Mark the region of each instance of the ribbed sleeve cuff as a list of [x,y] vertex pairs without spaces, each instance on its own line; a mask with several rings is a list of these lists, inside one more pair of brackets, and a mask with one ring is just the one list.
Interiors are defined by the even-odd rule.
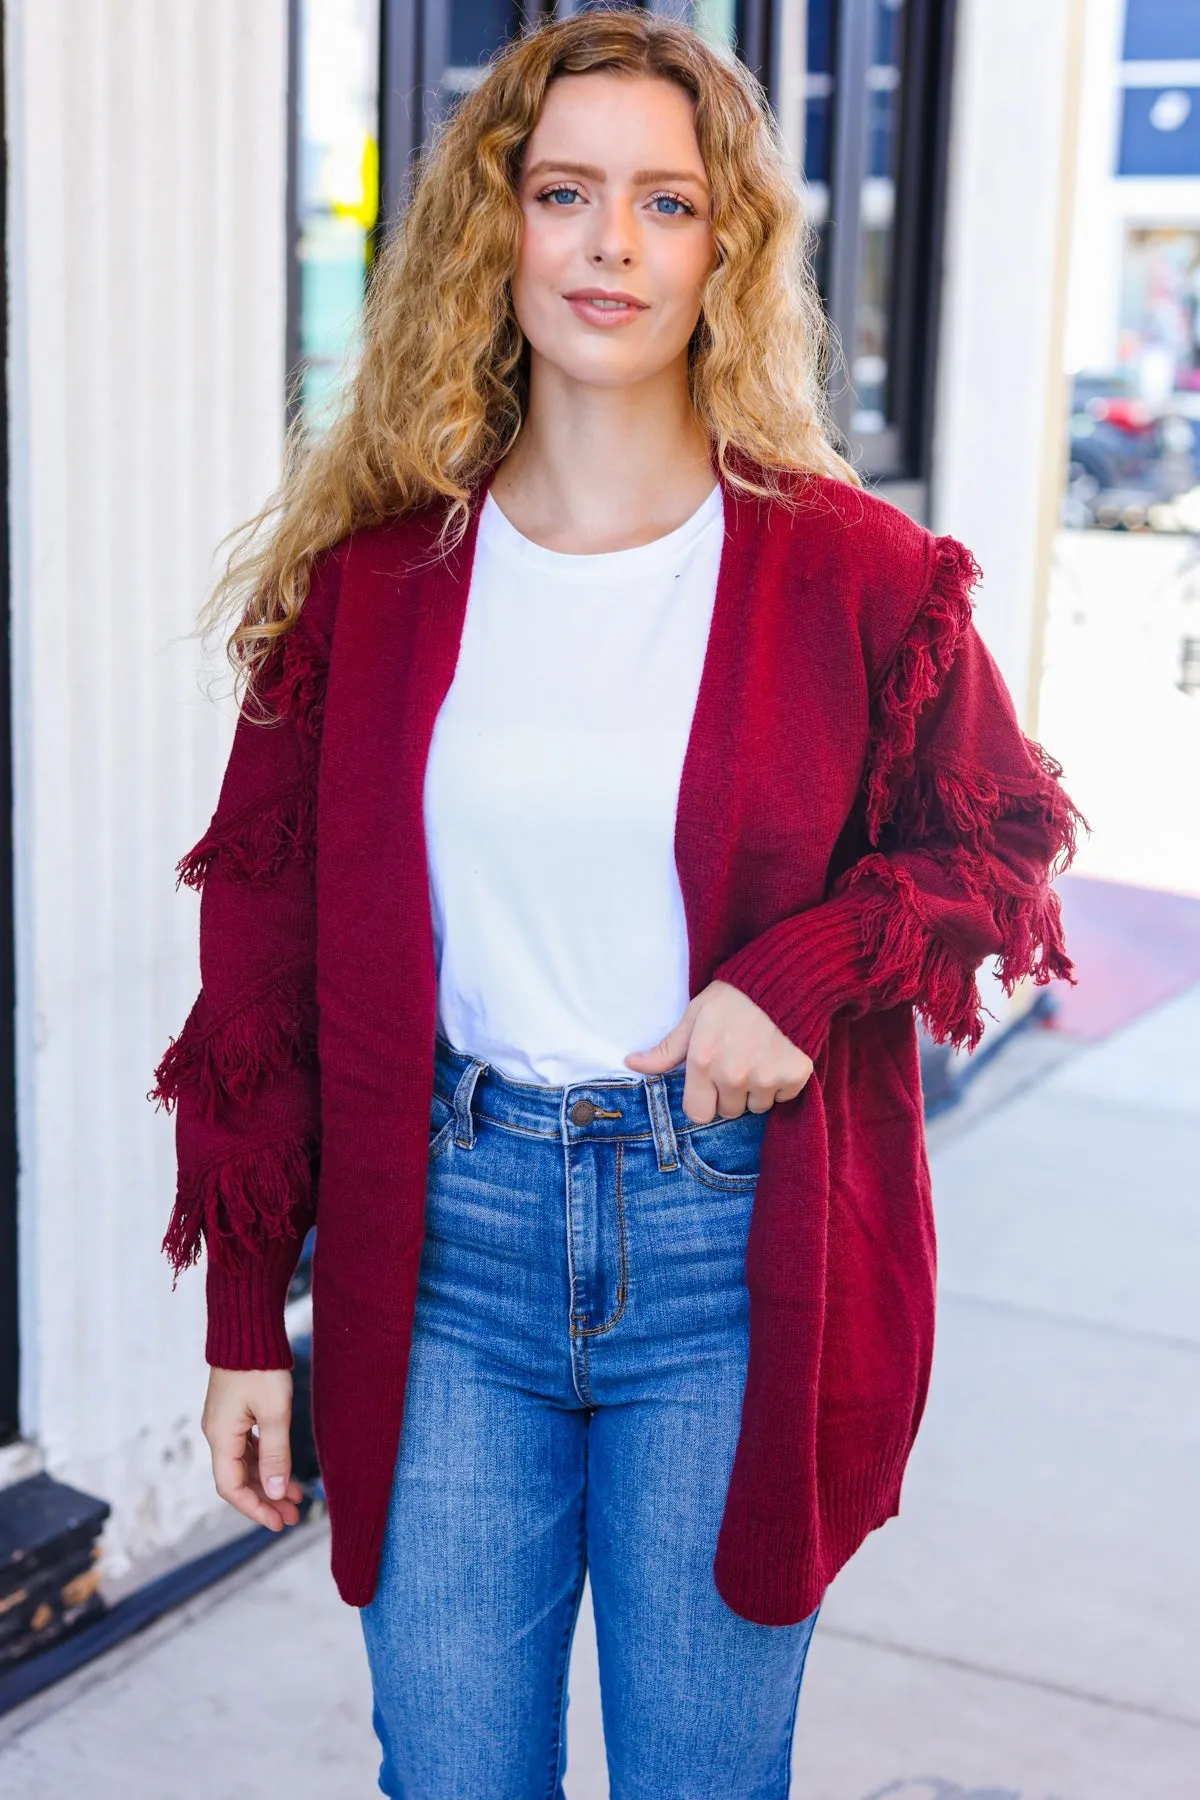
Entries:
[[849,893],[783,920],[761,933],[714,969],[712,977],[736,986],[765,1011],[787,1038],[814,1060],[824,1045],[833,1016],[844,1007],[866,1004],[868,963],[863,951],[861,897]]
[[284,1323],[287,1291],[299,1257],[303,1239],[290,1236],[269,1241],[262,1255],[246,1256],[244,1269],[229,1269],[208,1260],[206,1270],[207,1328],[205,1357],[209,1366],[240,1370],[290,1369],[294,1362]]

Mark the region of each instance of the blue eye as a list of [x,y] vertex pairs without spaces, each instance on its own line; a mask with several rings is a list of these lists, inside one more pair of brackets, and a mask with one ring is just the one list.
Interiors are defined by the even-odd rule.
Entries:
[[[674,194],[660,194],[653,197],[655,205],[660,200],[665,200],[674,206],[682,208],[687,213],[694,213],[694,209],[681,196]],[[671,213],[664,216],[679,216],[678,213]]]
[[[696,216],[694,208],[682,195],[666,192],[651,196],[651,205],[657,210],[659,201],[665,201],[674,211],[659,211],[658,216],[669,217],[678,217],[684,215]],[[557,196],[566,195],[570,201],[580,197],[579,190],[565,184],[558,184],[537,194],[536,199],[537,203],[549,203],[557,208],[561,205]]]

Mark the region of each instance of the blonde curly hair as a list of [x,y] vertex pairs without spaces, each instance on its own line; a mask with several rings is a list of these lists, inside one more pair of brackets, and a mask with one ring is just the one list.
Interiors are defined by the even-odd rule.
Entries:
[[282,481],[261,511],[221,542],[235,544],[197,624],[203,635],[236,618],[225,648],[238,680],[253,689],[256,672],[299,616],[315,558],[355,530],[446,499],[439,549],[443,555],[463,538],[473,485],[509,451],[521,427],[528,398],[528,351],[510,299],[523,222],[517,188],[522,158],[551,82],[562,75],[601,70],[674,81],[693,98],[696,135],[711,189],[711,224],[717,253],[689,350],[689,393],[725,480],[747,493],[794,505],[792,474],[815,473],[863,484],[837,448],[826,392],[832,339],[812,270],[812,235],[788,154],[761,85],[744,64],[715,50],[690,26],[642,11],[611,8],[540,21],[500,50],[415,162],[409,203],[374,262],[364,311],[361,350],[339,415],[320,437],[295,418],[285,438]]

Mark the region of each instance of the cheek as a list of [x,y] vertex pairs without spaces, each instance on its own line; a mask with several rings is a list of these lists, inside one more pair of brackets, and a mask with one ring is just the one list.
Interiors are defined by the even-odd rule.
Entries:
[[524,219],[518,254],[516,279],[527,292],[542,284],[553,283],[559,276],[571,252],[570,233],[560,227],[556,229],[557,222],[541,213],[527,214]]
[[666,296],[682,311],[696,311],[715,255],[710,240],[703,238],[673,241],[665,239],[651,247],[647,259],[661,293]]
[[561,285],[567,254],[562,235],[549,228],[539,219],[527,219],[524,225],[511,287],[514,309],[519,323],[528,335],[530,325],[550,310],[554,290]]

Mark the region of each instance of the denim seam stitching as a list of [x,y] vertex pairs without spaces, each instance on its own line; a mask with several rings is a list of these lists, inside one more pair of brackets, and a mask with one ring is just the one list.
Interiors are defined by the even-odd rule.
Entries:
[[586,1341],[581,1337],[576,1321],[578,1316],[576,1310],[576,1273],[575,1269],[572,1162],[569,1144],[564,1144],[566,1237],[569,1286],[569,1339],[572,1379],[577,1396],[583,1404],[589,1406],[593,1404],[588,1382],[586,1348]]
[[437,1161],[448,1146],[455,1128],[455,1121],[452,1117],[441,1127],[435,1137],[430,1141],[428,1154],[431,1161]]
[[616,1306],[609,1319],[594,1327],[582,1326],[577,1334],[582,1338],[594,1337],[611,1331],[620,1321],[626,1307],[627,1289],[627,1256],[626,1229],[623,1184],[624,1141],[620,1137],[616,1141],[615,1200],[618,1240],[618,1286]]
[[695,1177],[713,1188],[729,1192],[751,1192],[759,1178],[758,1172],[743,1175],[731,1174],[712,1169],[698,1156],[691,1144],[681,1142],[680,1149],[682,1163]]
[[581,1507],[580,1515],[579,1542],[577,1546],[578,1570],[574,1609],[568,1623],[560,1660],[557,1701],[558,1721],[553,1743],[551,1772],[545,1800],[555,1800],[559,1790],[559,1771],[562,1755],[566,1716],[567,1681],[571,1646],[578,1619],[587,1569],[586,1552],[586,1510]]
[[[674,1172],[680,1165],[680,1147],[670,1114],[670,1102],[663,1076],[659,1074],[648,1079],[646,1084],[652,1121],[654,1127],[653,1134],[660,1173]],[[669,1160],[664,1160],[664,1154],[668,1152],[673,1138],[676,1154]]]
[[[783,1763],[784,1784],[781,1800],[788,1800],[792,1789],[791,1769],[794,1739],[800,1701],[809,1652],[816,1625],[815,1619],[803,1648],[795,1691],[795,1695],[787,1737]],[[815,1610],[820,1611],[820,1606]]]

